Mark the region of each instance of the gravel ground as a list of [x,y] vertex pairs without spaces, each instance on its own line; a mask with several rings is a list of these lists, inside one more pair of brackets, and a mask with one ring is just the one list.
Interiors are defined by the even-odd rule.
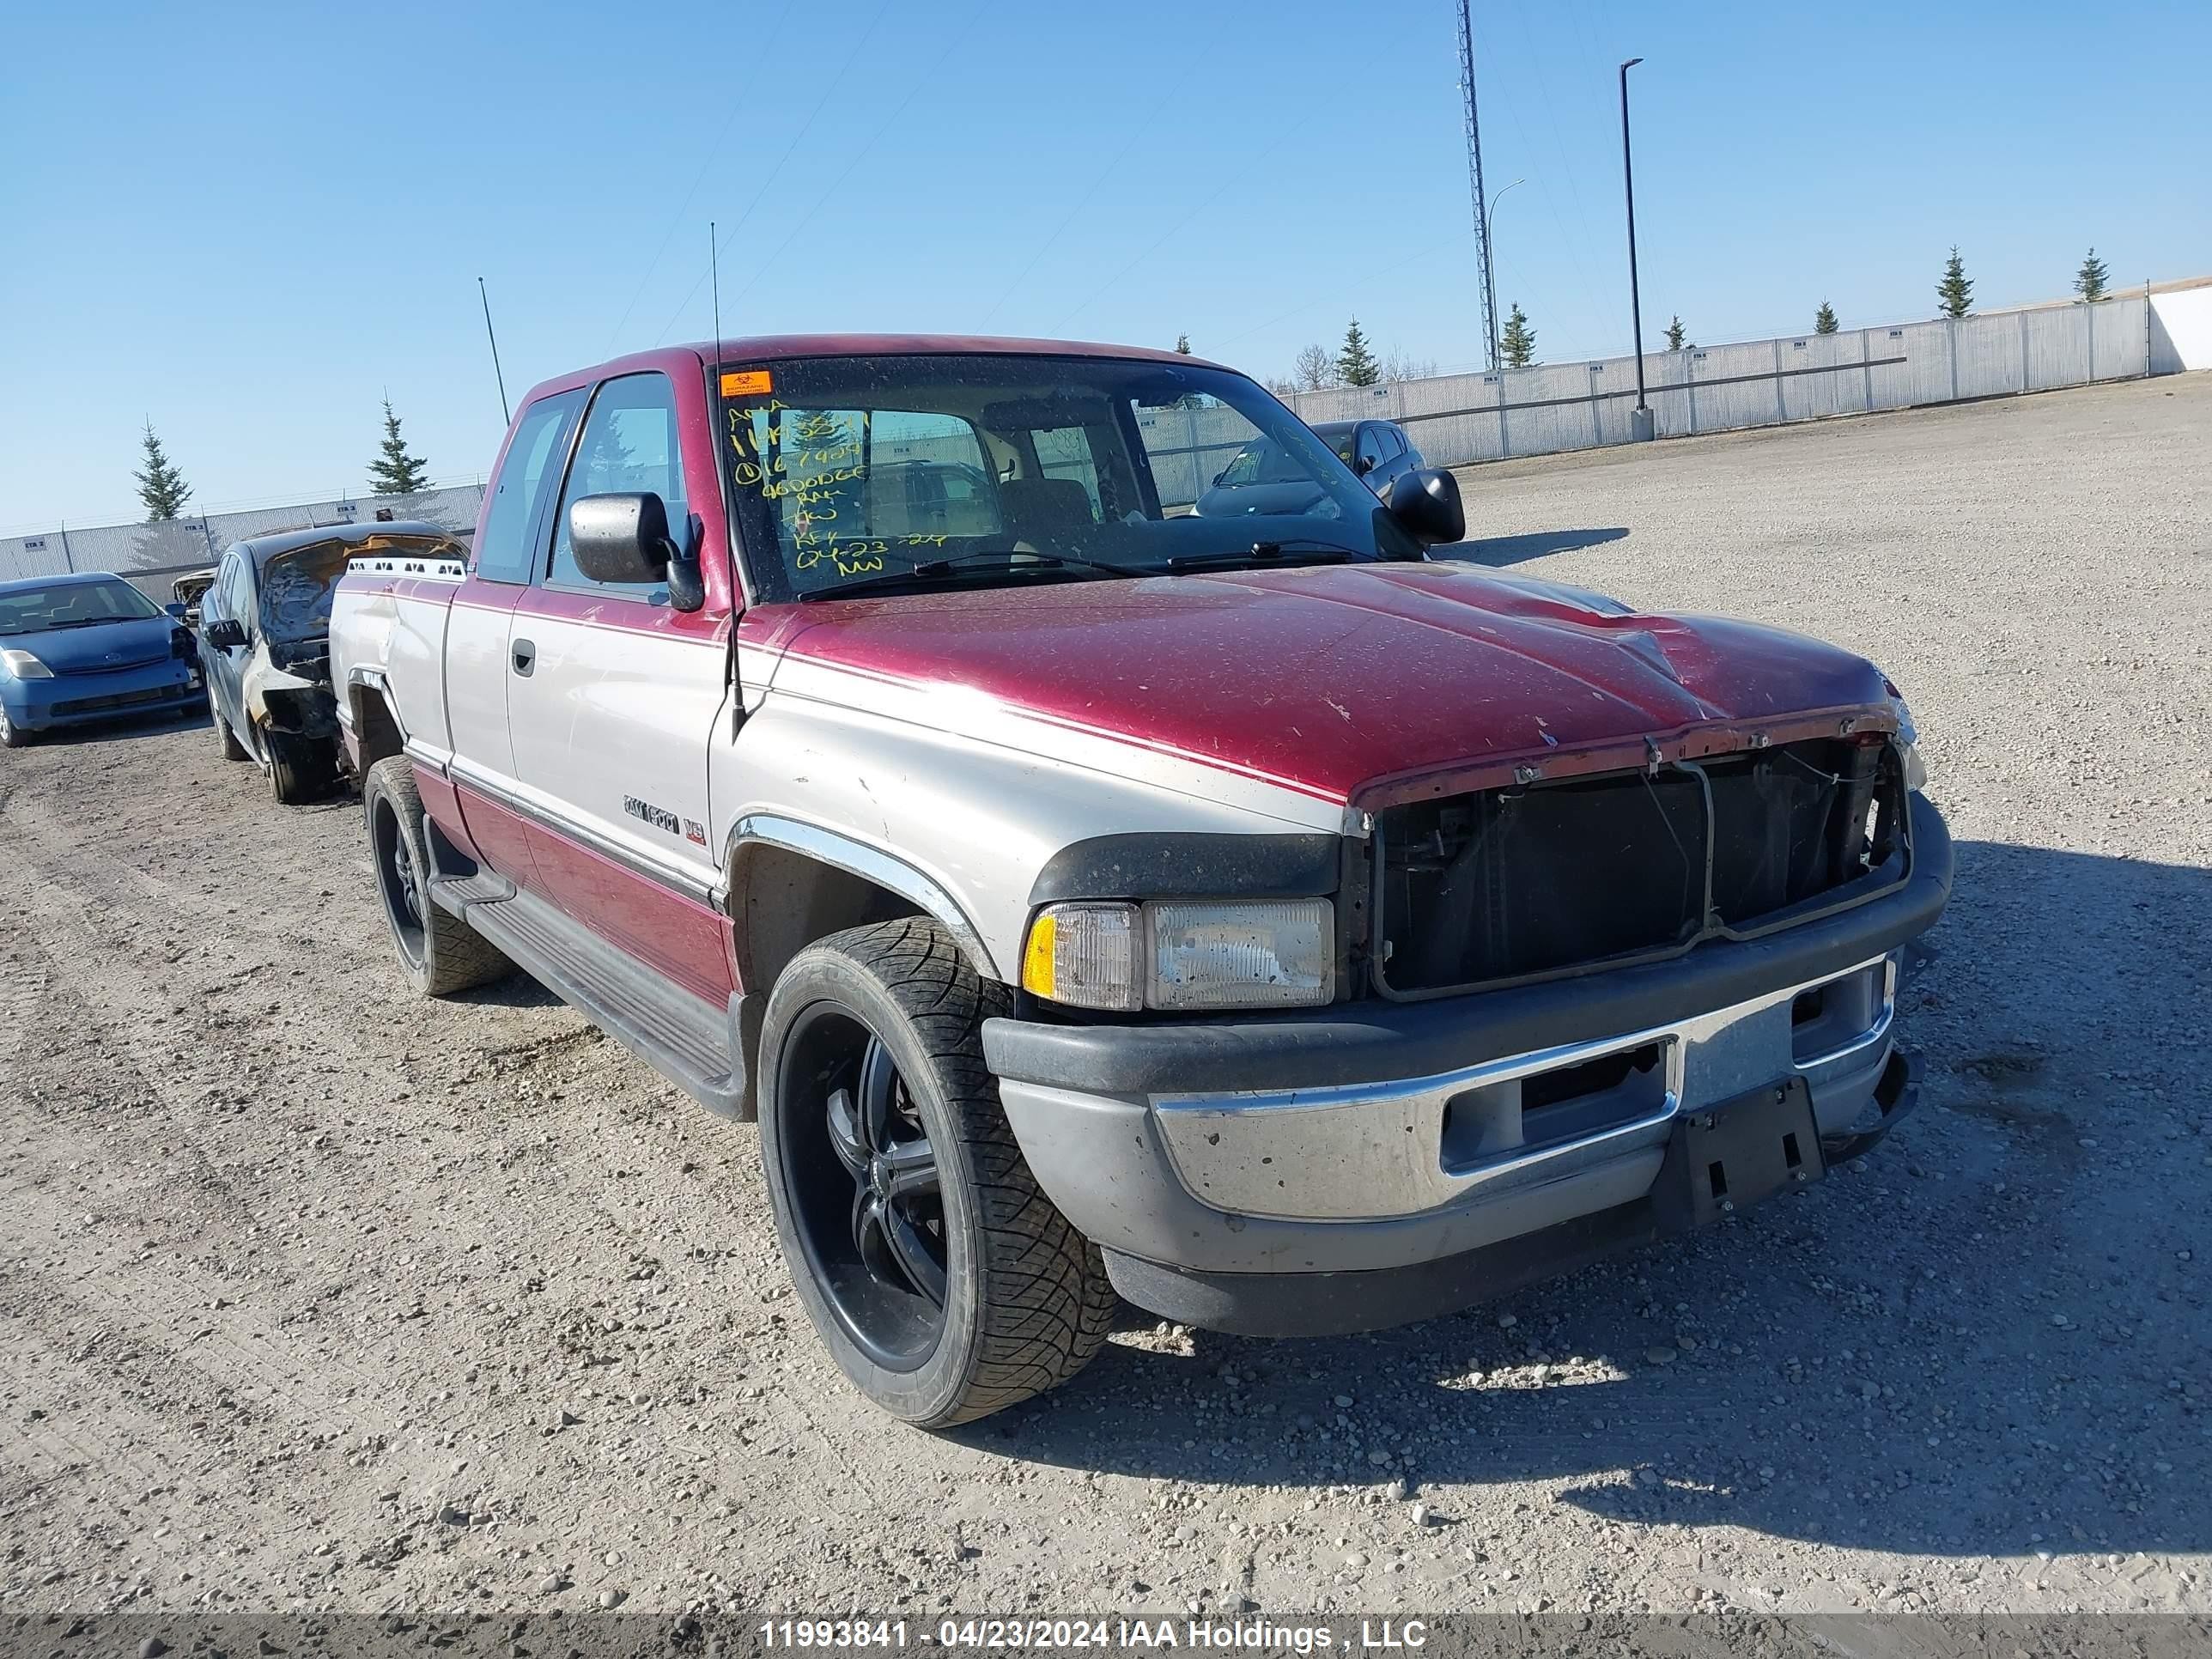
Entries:
[[2212,375],[1479,470],[1465,479],[1486,561],[1668,608],[1729,611],[1800,628],[1875,655],[1909,694],[1961,854],[1954,906],[1913,957],[1905,1012],[1929,1065],[1923,1110],[1864,1164],[1692,1243],[1628,1258],[1465,1315],[1364,1340],[1276,1344],[1160,1328],[1133,1312],[1099,1363],[1068,1389],[945,1438],[897,1428],[848,1390],[809,1331],[774,1247],[751,1128],[712,1119],[526,981],[439,1006],[405,1000],[373,896],[354,804],[283,811],[202,726],[125,730],[0,757],[0,1612],[222,1609],[1021,1609],[1768,1611],[2212,1609],[2206,992],[2212,972]]

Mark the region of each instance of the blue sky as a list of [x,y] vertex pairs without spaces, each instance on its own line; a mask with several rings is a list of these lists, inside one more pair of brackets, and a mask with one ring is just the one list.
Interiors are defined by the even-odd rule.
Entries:
[[[501,434],[474,279],[489,281],[510,390],[614,352],[709,334],[706,222],[721,226],[724,331],[902,329],[1052,334],[1167,346],[1186,331],[1198,351],[1266,376],[1357,314],[1376,345],[1460,368],[1481,358],[1450,0],[1130,0],[1106,8],[964,0],[656,0],[654,4],[113,5],[21,0],[0,28],[0,531],[133,519],[138,427],[150,416],[205,509],[361,489],[386,392],[440,479],[480,476]],[[1617,354],[1629,340],[1614,66],[1632,55],[1646,344],[1677,312],[1701,343],[1802,330],[1824,297],[1848,326],[1929,315],[1942,259],[1960,243],[1984,307],[2058,297],[2091,243],[2124,283],[2212,272],[2212,177],[2202,124],[2212,6],[2155,3],[2109,16],[2057,4],[1820,6],[1477,0],[1486,165],[1496,208],[1500,301],[1525,307],[1547,361]]]

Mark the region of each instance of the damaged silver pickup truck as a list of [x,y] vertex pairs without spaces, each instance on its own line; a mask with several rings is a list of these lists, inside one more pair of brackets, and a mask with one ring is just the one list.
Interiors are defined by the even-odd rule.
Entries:
[[225,758],[258,763],[278,803],[293,804],[325,793],[338,779],[341,760],[328,644],[333,590],[352,556],[374,552],[408,561],[458,557],[462,550],[447,531],[427,522],[387,521],[361,525],[319,525],[239,542],[228,548],[200,596],[196,641],[208,683],[214,730]]

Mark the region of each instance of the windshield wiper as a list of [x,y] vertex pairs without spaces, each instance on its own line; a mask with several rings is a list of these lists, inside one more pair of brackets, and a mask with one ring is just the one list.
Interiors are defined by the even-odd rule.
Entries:
[[1177,572],[1233,567],[1249,562],[1279,564],[1294,560],[1299,563],[1333,563],[1370,560],[1372,556],[1361,550],[1310,538],[1291,538],[1288,540],[1260,540],[1245,550],[1210,554],[1178,556],[1168,561],[1166,569]]
[[83,617],[62,620],[44,624],[41,628],[31,631],[58,631],[63,629],[112,624],[124,621],[149,619],[143,617]]
[[968,553],[920,562],[906,568],[872,574],[797,594],[801,602],[840,597],[917,581],[926,583],[951,577],[966,569],[992,567],[994,574],[1016,574],[1030,571],[1049,571],[1075,568],[1116,578],[1151,574],[1146,568],[1074,557],[1043,554],[1012,556],[997,550],[980,550]]

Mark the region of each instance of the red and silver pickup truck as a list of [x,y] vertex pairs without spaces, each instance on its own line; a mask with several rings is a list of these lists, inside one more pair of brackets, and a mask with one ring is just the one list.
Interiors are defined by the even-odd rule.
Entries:
[[[432,996],[522,968],[713,1109],[758,1121],[768,1192],[796,1290],[841,1366],[872,1401],[920,1425],[969,1420],[1066,1381],[1105,1340],[1116,1294],[1170,1319],[1254,1334],[1345,1333],[1433,1315],[1788,1191],[1869,1146],[1915,1103],[1915,1066],[1893,1028],[1899,953],[1946,903],[1953,858],[1897,688],[1852,653],[1751,623],[1644,613],[1595,594],[1430,556],[1465,534],[1452,478],[1413,471],[1379,501],[1326,445],[1249,379],[1188,356],[1085,345],[951,337],[748,338],[628,357],[538,386],[514,419],[469,559],[357,559],[338,589],[331,641],[345,748],[361,775],[373,859],[404,973]],[[1279,488],[1251,503],[1212,486],[1228,460],[1259,448]]]

